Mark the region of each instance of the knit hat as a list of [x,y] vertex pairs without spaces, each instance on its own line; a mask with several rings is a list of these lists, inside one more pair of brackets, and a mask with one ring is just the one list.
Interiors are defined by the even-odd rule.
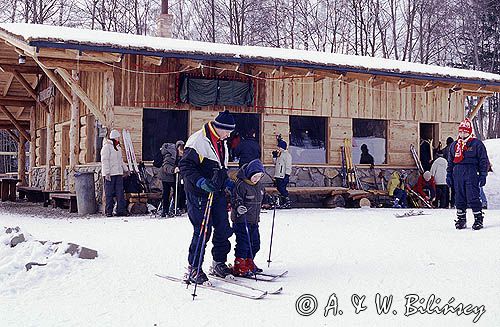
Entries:
[[472,125],[471,121],[467,118],[465,118],[460,124],[458,130],[460,132],[462,131],[468,133],[468,134],[472,134]]
[[234,118],[231,113],[227,110],[223,111],[225,112],[220,112],[213,122],[213,126],[216,128],[223,130],[227,130],[231,131],[235,129],[235,127],[236,127]]
[[181,146],[184,146],[185,145],[184,141],[180,140],[178,140],[175,144],[176,149],[177,149]]
[[245,173],[245,177],[249,179],[255,174],[258,173],[263,173],[265,172],[264,167],[262,163],[259,159],[255,159],[250,162],[247,165],[244,172]]
[[278,142],[277,146],[280,148],[284,149],[285,151],[287,148],[287,144],[283,139],[279,139]]
[[446,141],[446,144],[449,145],[453,143],[454,141],[454,140],[452,137],[448,137]]
[[114,129],[112,130],[111,131],[109,137],[111,139],[119,139],[120,137],[120,132],[118,130]]
[[429,181],[430,180],[432,176],[430,172],[429,171],[425,171],[423,174],[423,177],[425,181]]

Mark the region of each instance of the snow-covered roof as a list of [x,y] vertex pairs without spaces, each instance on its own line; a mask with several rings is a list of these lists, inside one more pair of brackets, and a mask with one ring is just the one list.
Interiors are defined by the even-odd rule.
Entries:
[[56,26],[15,23],[0,24],[0,34],[7,33],[32,46],[45,47],[57,46],[63,48],[76,48],[84,46],[95,51],[146,54],[169,57],[173,56],[197,59],[206,59],[291,66],[329,69],[336,69],[342,71],[354,71],[362,73],[398,76],[398,74],[416,78],[431,77],[447,80],[456,79],[457,83],[467,81],[474,84],[483,84],[500,86],[500,75],[478,71],[422,64],[381,58],[301,50],[251,46],[243,46],[148,36]]

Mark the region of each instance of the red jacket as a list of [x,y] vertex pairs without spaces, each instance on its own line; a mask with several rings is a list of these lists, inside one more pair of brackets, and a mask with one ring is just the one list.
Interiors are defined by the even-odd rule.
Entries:
[[427,195],[424,191],[424,189],[428,189],[430,192],[430,199],[435,198],[436,194],[436,186],[435,181],[433,176],[429,181],[425,181],[425,180],[422,175],[420,175],[417,182],[413,188],[414,192],[415,191],[423,197],[425,198]]

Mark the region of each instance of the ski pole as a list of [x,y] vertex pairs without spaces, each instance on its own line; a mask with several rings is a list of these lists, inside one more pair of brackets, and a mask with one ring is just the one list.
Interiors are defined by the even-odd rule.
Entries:
[[[269,256],[267,261],[268,263],[268,268],[269,268],[271,261],[271,257],[272,245],[274,229],[275,219],[276,207],[276,203],[274,203],[273,214],[272,226],[270,242],[269,251]],[[274,200],[273,202],[275,202]]]
[[[213,193],[209,193],[209,196],[207,200],[207,204],[206,205],[204,214],[200,228],[198,239],[193,257],[193,261],[189,263],[190,265],[189,275],[191,275],[193,266],[196,258],[198,254],[198,251],[202,235],[203,235],[204,229],[207,224],[206,225],[207,215],[208,210],[209,212],[209,207],[210,195]],[[211,202],[210,205],[211,207]]]
[[[246,216],[245,215],[244,220],[245,228],[248,240],[249,248],[251,257],[253,263],[253,259],[254,257],[252,247],[252,243],[249,231],[248,224]],[[257,273],[256,275],[254,271],[254,275],[256,282],[257,280]]]
[[179,173],[176,173],[176,179],[175,192],[174,209],[174,215],[177,215],[177,206],[178,190],[178,185]]
[[[201,232],[203,229],[203,241],[202,248],[199,249],[199,256],[198,261],[196,278],[199,278],[198,277],[200,270],[201,265],[202,257],[204,253],[204,246],[205,246],[208,227],[213,198],[214,194],[211,191],[208,196],[207,206],[206,207],[204,220],[203,218],[202,223],[202,227],[200,231],[200,235],[201,237]],[[193,296],[193,300],[195,299],[198,282],[195,282],[195,287],[192,296]],[[199,244],[199,240],[198,239],[197,249]],[[196,249],[195,251],[195,258],[196,256]]]

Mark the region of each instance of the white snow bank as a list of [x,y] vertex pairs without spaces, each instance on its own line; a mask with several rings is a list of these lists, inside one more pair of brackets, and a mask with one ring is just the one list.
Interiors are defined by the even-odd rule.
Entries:
[[[68,248],[68,243],[61,243],[55,244],[51,242],[42,243],[34,239],[33,236],[21,229],[20,231],[11,233],[0,233],[0,296],[14,295],[27,289],[38,288],[46,279],[53,280],[63,279],[65,275],[71,272],[72,267],[79,264],[77,258],[63,252]],[[13,236],[17,236],[23,234],[26,240],[11,248],[10,241]],[[33,265],[28,271],[25,265],[29,263],[37,263],[43,266]]]
[[484,191],[488,200],[488,208],[493,209],[500,209],[500,139],[490,139],[483,141],[487,149],[489,159],[492,166],[493,171],[488,174],[487,182]]

